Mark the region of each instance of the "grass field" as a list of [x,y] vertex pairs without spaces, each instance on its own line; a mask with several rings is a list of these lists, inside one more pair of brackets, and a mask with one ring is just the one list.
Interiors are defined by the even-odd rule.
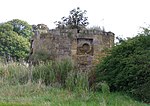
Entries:
[[73,91],[63,90],[65,89],[60,88],[56,88],[48,87],[43,85],[35,84],[29,84],[29,83],[25,85],[20,85],[10,86],[6,85],[2,87],[1,85],[0,90],[0,106],[150,106],[150,105],[138,102],[123,94],[119,93],[110,93],[110,95],[107,95],[107,98],[105,94],[97,92],[91,92],[83,90]]

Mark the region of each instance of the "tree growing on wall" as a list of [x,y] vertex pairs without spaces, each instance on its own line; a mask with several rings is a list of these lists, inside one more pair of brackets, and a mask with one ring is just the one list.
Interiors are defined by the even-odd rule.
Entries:
[[87,11],[86,10],[82,11],[78,6],[77,9],[75,9],[71,10],[69,16],[67,17],[63,17],[62,16],[61,21],[56,21],[55,23],[58,28],[68,28],[75,29],[75,28],[79,30],[82,28],[84,28],[89,24],[88,19],[89,18],[85,16]]

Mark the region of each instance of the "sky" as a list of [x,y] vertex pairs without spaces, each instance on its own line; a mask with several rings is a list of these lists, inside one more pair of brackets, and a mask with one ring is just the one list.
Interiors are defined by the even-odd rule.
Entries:
[[87,10],[86,17],[87,15],[89,23],[88,27],[98,27],[96,26],[104,27],[106,31],[110,31],[114,33],[115,33],[116,36],[124,37],[132,37],[136,35],[139,31],[140,27],[144,27],[150,25],[150,0],[0,0],[0,23],[8,21],[14,19],[20,19],[26,21],[30,24],[45,24],[51,29],[55,27],[55,26],[54,22],[60,20],[63,16],[67,16],[69,15],[69,11],[75,8],[80,7],[81,10]]

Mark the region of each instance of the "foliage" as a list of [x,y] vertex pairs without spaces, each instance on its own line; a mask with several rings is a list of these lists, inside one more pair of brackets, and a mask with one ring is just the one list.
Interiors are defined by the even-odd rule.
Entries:
[[25,84],[30,81],[37,83],[44,84],[48,86],[58,87],[62,87],[72,91],[77,90],[75,91],[82,90],[80,91],[84,90],[89,91],[88,72],[81,72],[76,70],[70,60],[63,60],[65,61],[55,62],[51,61],[44,63],[40,63],[40,64],[35,66],[29,67],[24,66],[24,64],[23,64],[12,62],[6,64],[8,65],[0,64],[0,78],[2,78],[9,81],[9,84],[15,85],[18,84]]
[[40,64],[35,66],[32,71],[33,76],[32,80],[36,82],[40,81],[45,84],[47,85],[58,87],[62,87],[67,89],[71,91],[77,90],[78,92],[79,88],[81,90],[86,90],[88,91],[89,89],[88,72],[81,72],[76,70],[73,65],[71,61],[67,60],[62,61],[58,62],[54,62],[50,61],[52,62],[42,63]]
[[23,21],[16,19],[13,20],[2,24],[0,24],[0,56],[5,56],[8,60],[11,56],[11,58],[16,58],[14,59],[19,60],[21,58],[26,58],[28,56],[30,49],[30,44],[29,39],[32,35],[32,30],[30,25]]
[[[76,80],[71,80],[78,84],[74,86],[74,85],[72,86],[79,88],[74,91],[63,89],[61,88],[65,88],[62,85],[59,89],[58,86],[47,86],[42,82],[36,82],[34,78],[34,77],[38,78],[33,75],[35,74],[34,71],[40,72],[41,77],[39,77],[40,78],[44,78],[44,71],[48,71],[48,69],[54,67],[51,63],[45,65],[44,68],[40,68],[40,70],[36,65],[36,68],[32,67],[28,67],[20,63],[15,63],[13,62],[8,64],[4,64],[0,62],[0,106],[52,106],[60,106],[58,105],[65,106],[84,106],[82,105],[90,106],[94,105],[95,106],[130,106],[128,105],[137,106],[150,106],[147,104],[141,103],[134,100],[124,94],[118,93],[111,93],[110,94],[108,85],[105,83],[101,84],[103,91],[102,93],[98,92],[88,91],[85,88],[85,87],[87,83],[87,74],[84,74],[84,72],[78,72],[77,70],[73,71],[69,71],[69,74],[67,74],[66,82],[68,83],[71,77],[72,78]],[[69,63],[66,62],[64,63],[60,63],[62,64],[58,66],[62,68],[56,68],[62,70],[70,70]],[[53,78],[50,78],[54,75],[48,74],[49,77],[52,81],[49,82],[53,82]],[[32,80],[28,80],[31,78],[28,78],[32,76]],[[68,80],[68,75],[71,75]],[[68,63],[68,66],[64,64]],[[57,64],[55,67],[58,67]],[[105,101],[103,98],[105,98],[106,97]],[[40,67],[42,67],[42,63]],[[65,86],[69,86],[69,84],[67,85]],[[53,70],[50,71],[53,72]]]
[[88,76],[89,73],[88,72],[84,72],[75,70],[70,71],[67,75],[67,77],[65,81],[66,86],[65,86],[68,90],[73,91],[79,91],[77,92],[81,91],[81,92],[85,91],[89,91],[89,79],[88,81],[89,75]]
[[[48,58],[50,57],[48,53],[45,52],[45,50],[40,50],[30,56],[29,60],[33,63],[31,64],[37,64],[41,62],[45,62],[53,59]],[[54,57],[54,56],[53,55],[53,57]]]
[[27,22],[17,19],[13,19],[13,20],[6,22],[9,24],[13,26],[13,31],[17,33],[17,34],[26,38],[30,38],[33,34],[32,30],[32,26],[27,23]]
[[101,90],[103,94],[103,98],[105,102],[105,104],[108,104],[109,99],[108,101],[108,99],[110,95],[110,89],[107,83],[106,82],[102,82],[101,85]]
[[71,62],[72,61],[66,60],[62,61],[64,62],[51,62],[53,61],[45,63],[35,66],[32,73],[33,73],[33,80],[37,82],[39,80],[43,80],[41,81],[47,85],[51,85],[52,86],[56,84],[63,86],[65,86],[65,81],[67,77],[67,75],[72,69],[73,71],[73,66]]
[[144,29],[144,31],[137,36],[133,38],[131,38],[127,40],[122,41],[120,44],[112,48],[112,49],[109,54],[101,63],[97,65],[96,74],[96,80],[97,82],[106,81],[110,86],[111,90],[116,91],[116,90],[121,91],[126,91],[133,95],[135,97],[147,102],[150,102],[150,90],[149,92],[150,86],[149,87],[150,83],[150,31],[146,29]]
[[63,21],[57,21],[55,22],[58,28],[64,28],[65,27],[73,29],[76,28],[80,30],[82,28],[86,27],[89,23],[87,19],[89,19],[84,15],[86,14],[86,10],[83,11],[79,9],[81,8],[77,7],[77,9],[75,9],[71,10],[69,16],[67,17],[62,17],[61,20]]
[[[11,85],[22,84],[24,84],[28,82],[29,76],[29,72],[30,72],[28,67],[25,66],[25,65],[13,62],[11,62],[6,64],[0,63],[0,78],[2,78],[4,82],[6,82]],[[0,84],[3,85],[2,81]]]
[[27,57],[30,49],[29,48],[30,44],[29,41],[21,36],[18,36],[18,34],[12,31],[8,31],[4,33],[0,32],[0,52],[1,50],[0,54],[1,56],[5,56],[8,60],[9,58],[10,57],[15,58],[17,61],[19,58],[23,58]]

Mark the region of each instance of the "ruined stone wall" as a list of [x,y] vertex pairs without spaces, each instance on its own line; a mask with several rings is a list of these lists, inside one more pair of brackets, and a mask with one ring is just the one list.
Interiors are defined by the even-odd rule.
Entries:
[[111,48],[114,44],[114,34],[111,32],[106,32],[98,30],[83,30],[81,31],[79,32],[81,33],[78,33],[75,40],[73,40],[72,50],[71,54],[72,52],[72,57],[80,68],[87,68],[85,69],[89,68],[94,65],[98,62],[98,58],[101,57],[102,54],[104,49],[107,48]]
[[41,53],[42,54],[48,55],[48,59],[54,60],[58,60],[59,58],[59,60],[67,58],[71,58],[71,47],[72,43],[71,45],[72,40],[70,34],[70,33],[72,33],[71,31],[69,34],[69,29],[66,33],[66,30],[63,31],[59,30],[52,30],[50,31],[48,32],[50,33],[42,33],[38,35],[36,35],[33,39],[32,45],[33,51],[32,55],[39,54]]
[[78,33],[76,29],[53,29],[55,30],[50,30],[47,32],[46,30],[46,33],[40,33],[35,36],[34,37],[32,40],[32,55],[34,55],[43,52],[43,55],[46,54],[48,59],[56,60],[60,60],[68,58],[72,59],[77,66],[83,68],[91,67],[93,64],[102,53],[103,49],[112,47],[114,43],[114,34],[111,32],[106,32],[98,30],[83,30]]

